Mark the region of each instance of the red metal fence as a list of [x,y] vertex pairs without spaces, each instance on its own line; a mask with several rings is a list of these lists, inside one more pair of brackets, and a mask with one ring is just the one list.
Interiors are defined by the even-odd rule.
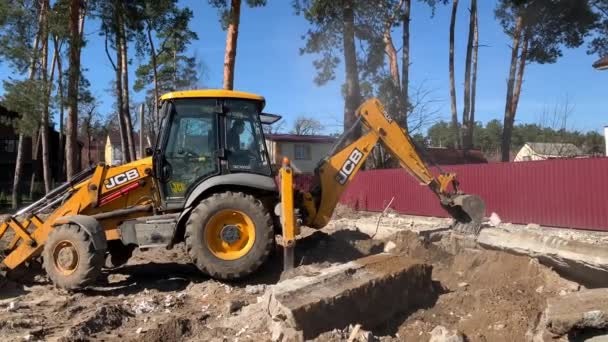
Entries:
[[[504,222],[523,223],[535,222],[542,225],[608,231],[608,158],[589,158],[507,163],[498,163],[452,166],[441,166],[444,171],[457,173],[463,192],[480,195],[487,205],[486,215],[496,212]],[[358,173],[341,198],[341,202],[359,210],[374,211],[382,211],[394,195],[393,209],[400,213],[416,215],[446,217],[445,213],[430,190],[416,182],[405,170],[398,169],[365,171]],[[299,188],[306,188],[310,183],[312,177],[302,176],[297,181]]]

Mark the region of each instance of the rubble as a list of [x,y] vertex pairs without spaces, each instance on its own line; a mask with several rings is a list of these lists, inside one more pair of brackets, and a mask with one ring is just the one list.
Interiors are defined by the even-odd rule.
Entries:
[[574,280],[589,288],[602,287],[608,286],[608,248],[602,245],[564,239],[557,236],[547,236],[538,232],[519,230],[521,231],[509,231],[501,229],[483,229],[477,238],[477,243],[484,248],[495,249],[517,254],[522,254],[536,258],[543,264],[553,268],[566,278]]
[[266,285],[262,284],[257,284],[259,285],[247,285],[245,288],[245,292],[248,294],[259,294],[263,293],[266,289]]
[[232,314],[240,310],[240,309],[248,304],[247,302],[240,300],[233,300],[226,303],[226,307],[225,314],[228,315]]
[[547,302],[547,308],[545,312],[547,329],[554,335],[561,336],[573,331],[582,331],[591,329],[600,330],[608,328],[608,288],[585,290],[557,297],[549,298]]
[[114,329],[121,325],[125,319],[133,315],[120,305],[111,305],[109,306],[102,306],[97,309],[90,315],[82,320],[78,323],[67,330],[61,340],[62,342],[81,341],[85,341],[92,335],[106,329]]
[[430,336],[429,342],[465,342],[464,336],[456,330],[448,330],[446,327],[438,325],[430,332],[431,338]]

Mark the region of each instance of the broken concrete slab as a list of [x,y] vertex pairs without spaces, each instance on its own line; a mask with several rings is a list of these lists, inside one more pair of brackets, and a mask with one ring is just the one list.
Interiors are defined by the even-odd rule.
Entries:
[[510,231],[493,228],[487,228],[482,230],[476,240],[479,245],[485,248],[505,251],[517,254],[526,255],[536,258],[543,264],[553,268],[561,275],[566,278],[577,282],[588,288],[608,287],[608,250],[605,246],[564,239],[556,236],[547,236],[529,231]]
[[556,297],[547,299],[547,308],[545,312],[547,330],[549,330],[553,335],[561,336],[573,331],[594,329],[599,330],[608,328],[608,289],[599,289],[585,290]]
[[365,329],[371,329],[385,322],[398,313],[410,312],[431,305],[436,299],[431,277],[432,267],[409,257],[384,254],[378,254],[324,269],[314,276],[298,276],[276,284],[267,294],[264,305],[271,316],[270,331],[276,331],[279,323],[283,329],[301,331],[303,338],[308,339],[336,328],[341,329],[353,322],[359,322]]
[[380,213],[355,219],[341,219],[333,220],[328,224],[327,228],[331,230],[332,228],[339,227],[343,229],[358,230],[377,239],[384,239],[404,230],[409,230],[426,237],[449,230],[451,220],[439,218],[415,216],[400,215],[396,217],[380,217]]

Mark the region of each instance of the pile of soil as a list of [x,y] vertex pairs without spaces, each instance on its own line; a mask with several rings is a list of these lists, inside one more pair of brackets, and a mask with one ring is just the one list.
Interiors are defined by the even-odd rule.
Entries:
[[555,272],[526,256],[517,256],[501,252],[460,248],[454,256],[438,245],[424,243],[414,234],[410,232],[398,233],[394,238],[396,252],[407,254],[431,263],[433,267],[433,279],[440,287],[441,294],[433,307],[415,312],[400,323],[392,322],[376,333],[396,335],[397,339],[414,340],[428,340],[431,330],[439,325],[462,332],[470,341],[509,341],[530,338],[535,334],[540,317],[546,306],[546,299],[556,295],[578,290],[579,286],[558,276]]

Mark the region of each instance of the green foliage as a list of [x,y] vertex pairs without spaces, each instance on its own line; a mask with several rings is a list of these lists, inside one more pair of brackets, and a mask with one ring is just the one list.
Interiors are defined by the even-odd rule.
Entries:
[[608,56],[608,0],[592,0],[591,3],[592,8],[598,16],[598,21],[595,27],[593,39],[589,42],[588,53],[591,54],[596,54],[601,57]]
[[[222,29],[225,30],[227,29],[230,22],[230,12],[231,0],[208,0],[209,4],[214,8],[218,9],[219,13],[219,19]],[[264,6],[267,4],[267,0],[245,0],[246,4],[251,8]]]
[[39,1],[31,0],[4,0],[0,6],[0,61],[6,60],[11,68],[15,69],[20,74],[25,72],[29,66],[31,61],[33,52],[32,47],[37,31],[37,25],[39,9],[38,7]]
[[[318,57],[312,62],[317,72],[314,80],[315,84],[319,85],[323,85],[335,79],[335,70],[341,63],[340,55],[342,54],[343,45],[342,36],[343,24],[342,11],[344,0],[296,0],[292,3],[297,15],[301,15],[309,22],[311,26],[307,32],[302,38],[305,42],[304,47],[300,49],[300,54],[312,54]],[[367,1],[357,0],[353,0],[353,12],[358,14],[360,6]],[[361,22],[356,20],[359,16],[355,15],[355,27],[361,27]]]
[[585,38],[596,24],[597,16],[591,9],[589,0],[582,1],[566,0],[532,0],[528,1],[516,0],[500,0],[495,11],[495,15],[506,33],[512,37],[517,17],[521,15],[523,22],[523,35],[529,37],[528,61],[542,64],[547,63],[555,63],[558,58],[562,56],[562,47],[573,48],[582,45]]
[[[188,46],[199,37],[189,27],[193,14],[189,8],[179,9],[175,1],[171,0],[162,2],[163,6],[146,6],[143,12],[147,30],[157,38],[154,49],[157,67],[157,77],[160,94],[170,91],[192,88],[198,84],[201,66],[196,56],[190,56],[186,54]],[[139,65],[136,71],[136,79],[133,87],[136,92],[148,89],[150,97],[154,89],[148,87],[153,86],[153,62],[150,56],[148,62]],[[138,52],[142,57],[151,55],[152,51],[149,41],[145,40],[138,40]]]
[[60,41],[68,39],[69,35],[69,8],[70,4],[69,0],[57,0],[52,6],[51,10],[49,12],[49,30],[51,35],[57,37]]
[[16,112],[20,115],[20,119],[14,122],[14,127],[21,133],[30,136],[38,129],[40,120],[40,114],[43,108],[43,101],[40,100],[44,97],[44,89],[42,81],[36,80],[22,80],[18,81],[12,80],[5,80],[3,84],[5,91],[3,98],[2,103],[8,110]]
[[[519,124],[514,126],[512,140],[511,151],[518,151],[525,143],[532,142],[563,143],[571,143],[579,147],[584,153],[594,155],[603,155],[605,146],[603,136],[597,132],[591,131],[585,133],[574,130],[556,129],[535,124]],[[474,148],[479,149],[487,156],[498,155],[500,152],[502,129],[502,124],[500,120],[495,119],[490,121],[484,126],[477,122],[474,132]],[[451,131],[450,124],[444,121],[440,121],[429,128],[425,141],[426,141],[428,146],[437,147],[453,147],[449,145]]]

